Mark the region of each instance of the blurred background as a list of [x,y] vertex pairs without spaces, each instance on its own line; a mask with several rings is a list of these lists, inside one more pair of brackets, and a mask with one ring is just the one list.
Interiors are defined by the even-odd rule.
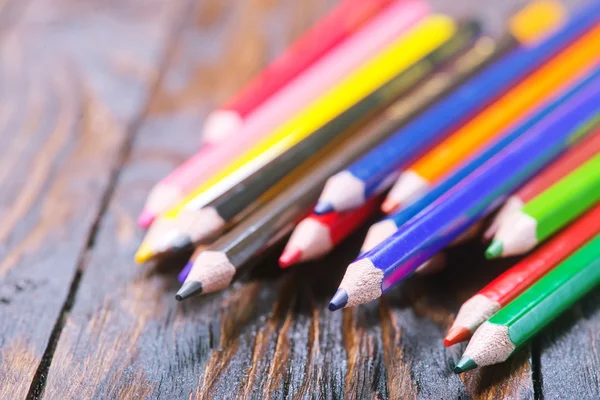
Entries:
[[[278,398],[301,396],[375,398],[419,393],[423,398],[531,398],[540,394],[579,393],[581,380],[561,381],[560,372],[550,368],[541,381],[542,367],[562,358],[572,347],[554,349],[548,344],[577,335],[599,335],[598,289],[583,304],[563,317],[560,324],[581,327],[566,333],[560,328],[552,329],[508,363],[462,377],[453,376],[449,366],[460,356],[460,349],[443,349],[439,342],[457,307],[478,287],[505,267],[506,261],[493,262],[479,277],[467,276],[464,264],[482,262],[483,247],[478,243],[452,250],[456,269],[425,281],[411,281],[411,288],[363,308],[324,316],[324,305],[363,238],[357,236],[324,260],[304,269],[281,274],[272,258],[251,279],[236,283],[232,289],[181,305],[173,302],[180,262],[149,269],[133,265],[132,257],[143,235],[135,221],[151,186],[199,149],[201,126],[207,114],[223,102],[337,2],[325,0],[0,0],[0,309],[0,398],[180,398],[193,393],[199,398],[258,397],[267,392]],[[455,16],[480,16],[488,32],[501,34],[507,17],[524,5],[526,1],[431,0],[434,9]],[[446,292],[448,279],[465,280],[459,292]],[[598,362],[598,350],[590,348],[579,349]],[[317,283],[309,285],[303,277],[309,276]],[[594,370],[581,372],[586,377],[593,376]],[[541,360],[540,347],[547,350]]]

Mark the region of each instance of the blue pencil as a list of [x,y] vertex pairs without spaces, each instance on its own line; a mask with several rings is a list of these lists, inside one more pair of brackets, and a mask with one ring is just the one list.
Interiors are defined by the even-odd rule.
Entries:
[[361,248],[361,252],[367,252],[382,242],[394,233],[403,225],[482,165],[488,160],[525,133],[544,118],[548,116],[563,104],[568,102],[581,91],[584,86],[589,85],[595,78],[600,78],[600,67],[596,66],[593,70],[574,83],[568,88],[552,97],[525,119],[521,121],[513,128],[508,130],[497,140],[489,145],[457,168],[442,181],[436,185],[422,197],[413,203],[383,219],[371,227]]
[[504,201],[512,192],[561,153],[565,149],[590,131],[581,128],[592,120],[597,123],[600,116],[600,78],[596,78],[568,102],[564,104],[472,173],[452,189],[400,228],[397,232],[349,266],[337,292],[330,303],[329,308],[334,310],[367,302],[379,297],[392,286],[408,276],[417,268],[467,230],[472,224],[485,217]]
[[521,45],[515,50],[468,81],[454,92],[427,110],[414,120],[397,131],[346,169],[334,175],[328,180],[315,208],[317,214],[349,210],[358,207],[371,197],[389,188],[399,173],[400,169],[449,134],[465,120],[486,106],[510,87],[595,25],[600,19],[600,2],[594,1],[578,13],[563,26],[540,43],[532,46]]

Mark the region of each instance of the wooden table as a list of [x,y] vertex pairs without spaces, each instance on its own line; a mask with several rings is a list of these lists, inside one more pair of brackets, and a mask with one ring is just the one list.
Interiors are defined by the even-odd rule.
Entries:
[[[0,399],[41,398],[49,399],[160,398],[415,398],[434,399],[479,398],[600,399],[600,289],[593,292],[507,363],[456,377],[451,371],[464,346],[444,349],[441,340],[459,305],[508,263],[483,263],[481,245],[464,246],[450,251],[450,268],[436,276],[411,280],[374,304],[331,314],[325,307],[364,233],[358,234],[323,261],[281,273],[271,257],[229,291],[179,304],[173,300],[180,261],[148,268],[134,265],[131,258],[143,235],[134,222],[151,185],[198,149],[200,126],[208,111],[224,100],[332,5],[335,0],[0,0],[0,266]],[[460,15],[477,12],[497,30],[517,1],[494,2],[490,9],[477,0],[436,1],[436,7]]]

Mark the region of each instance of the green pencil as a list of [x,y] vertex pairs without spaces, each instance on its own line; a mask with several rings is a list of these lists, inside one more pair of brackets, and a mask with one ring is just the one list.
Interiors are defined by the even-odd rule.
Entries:
[[600,283],[600,233],[527,290],[495,314],[476,331],[454,371],[460,373],[482,366],[491,365],[505,361],[519,348],[546,326],[559,315]]
[[568,175],[529,201],[520,211],[515,213],[505,220],[499,228],[495,237],[485,253],[487,258],[517,255],[525,253],[580,215],[600,200],[600,153],[587,161]]

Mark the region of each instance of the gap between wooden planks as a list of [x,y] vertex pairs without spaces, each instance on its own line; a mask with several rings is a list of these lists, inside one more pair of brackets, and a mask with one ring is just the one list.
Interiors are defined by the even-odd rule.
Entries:
[[[96,83],[85,75],[69,87],[70,74],[51,88],[69,88],[79,96],[53,95],[76,112],[62,112],[74,120],[64,137],[86,142],[69,148],[68,139],[48,141],[37,124],[22,130],[42,142],[59,143],[36,172],[51,164],[51,174],[37,177],[42,184],[21,196],[0,193],[2,204],[15,204],[28,215],[11,230],[3,226],[7,241],[7,284],[0,287],[10,304],[0,314],[6,320],[39,307],[32,315],[19,315],[12,335],[2,332],[0,376],[7,376],[6,393],[58,398],[113,397],[193,397],[204,398],[323,395],[348,398],[445,395],[486,398],[502,396],[539,397],[542,387],[533,388],[531,376],[538,366],[534,357],[531,367],[527,348],[512,363],[465,377],[464,382],[450,373],[450,365],[461,349],[443,350],[440,338],[461,298],[478,285],[474,280],[460,295],[443,291],[440,285],[448,275],[420,284],[403,294],[390,294],[383,303],[331,315],[323,305],[332,285],[360,241],[359,236],[321,264],[272,280],[274,260],[267,260],[250,281],[222,294],[196,300],[182,307],[173,302],[175,264],[150,271],[132,265],[131,257],[140,237],[133,220],[151,184],[196,148],[203,114],[221,101],[333,3],[261,0],[193,2],[194,11],[186,14],[187,1],[168,6],[163,2],[113,2],[107,10],[132,22],[142,7],[149,15],[127,33],[140,41],[112,40],[107,48],[81,50],[79,42],[63,44],[67,34],[57,36],[57,49],[74,55],[74,66],[99,67],[87,59],[107,59]],[[5,132],[12,153],[48,154],[45,144],[37,153]],[[98,14],[83,7],[70,17],[58,16],[58,20],[75,21],[81,14],[95,20]],[[0,171],[14,171],[15,158],[2,156]],[[33,1],[33,12],[48,14],[49,1]],[[24,190],[5,172],[1,187]],[[158,36],[161,45],[148,49],[143,43]],[[47,72],[35,70],[38,84],[46,83]],[[33,273],[43,272],[45,281],[29,280]],[[176,41],[179,20],[188,22]],[[22,81],[4,78],[17,91]],[[35,197],[41,193],[51,194],[40,205]],[[16,346],[4,338],[26,339]],[[68,11],[75,0],[59,2]],[[47,296],[30,302],[29,293]],[[13,65],[10,78],[21,76]],[[133,152],[126,150],[135,134]],[[93,25],[76,29],[102,30]],[[27,383],[16,382],[23,372]],[[96,170],[84,169],[91,160]],[[45,123],[53,133],[57,124]],[[316,288],[312,280],[327,282]],[[45,111],[49,101],[36,108]],[[151,89],[161,78],[155,94]],[[50,357],[40,363],[43,353]],[[59,293],[54,300],[48,293]]]
[[[188,5],[188,1],[172,2],[114,1],[101,6],[66,0],[57,1],[33,0],[27,4],[2,10],[6,29],[0,31],[0,133],[3,143],[0,161],[0,210],[3,221],[0,231],[1,252],[0,271],[0,317],[4,322],[0,328],[0,398],[37,397],[40,393],[66,313],[71,307],[84,261],[128,150],[136,122],[143,116],[148,96],[161,73],[161,64]],[[130,13],[145,5],[150,12]]]

